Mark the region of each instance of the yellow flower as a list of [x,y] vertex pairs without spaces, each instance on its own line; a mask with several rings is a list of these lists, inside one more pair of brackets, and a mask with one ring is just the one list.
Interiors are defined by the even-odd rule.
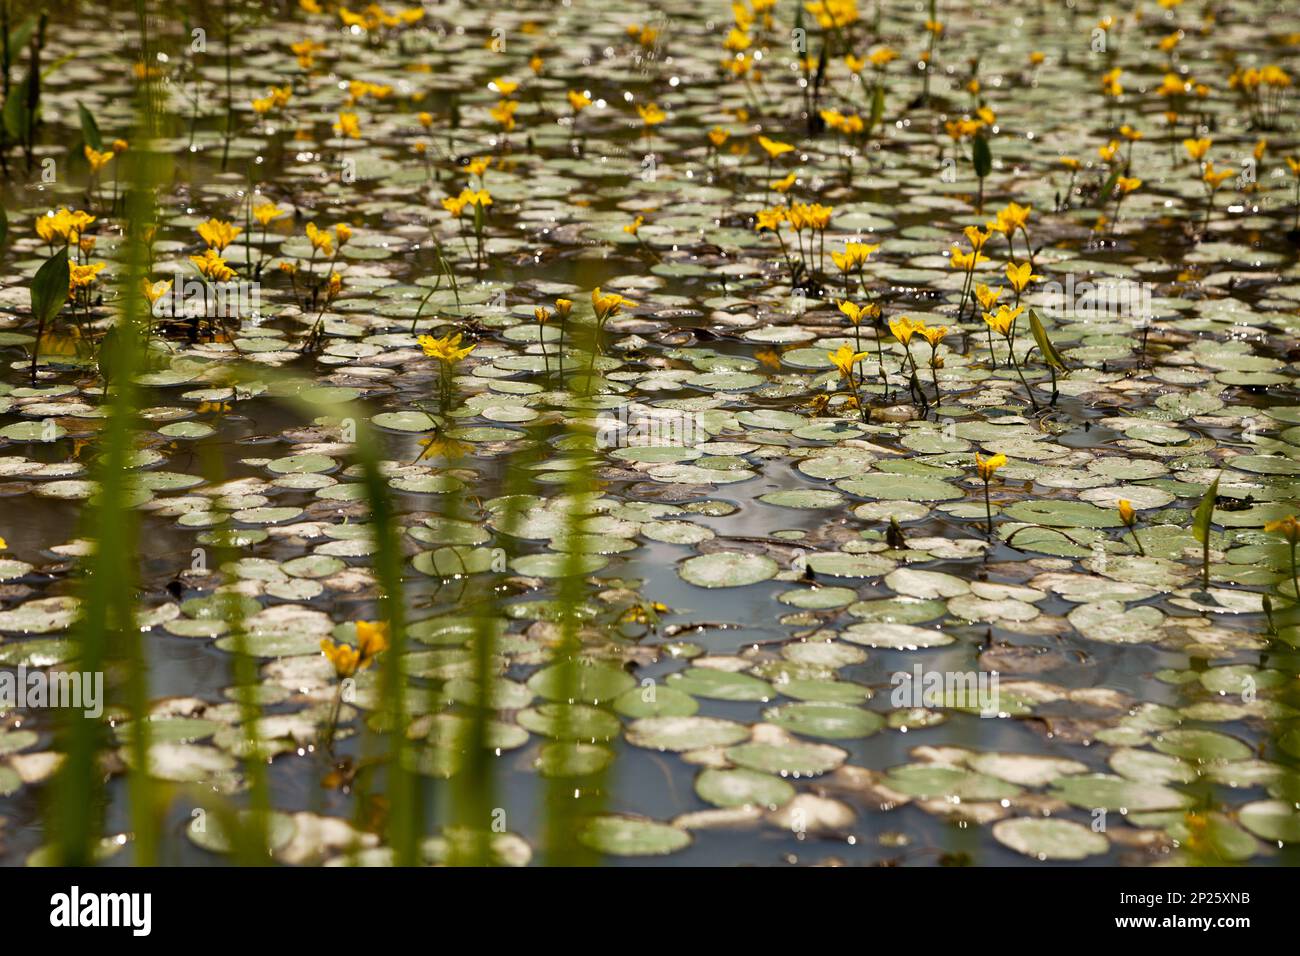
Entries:
[[996,315],[984,311],[983,316],[986,323],[996,332],[1005,337],[1009,337],[1016,320],[1023,310],[1023,306],[1018,306],[1013,309],[1004,304],[999,306]]
[[489,167],[492,161],[491,157],[477,157],[470,160],[467,164],[466,168],[470,174],[481,178]]
[[1141,186],[1143,181],[1139,178],[1121,176],[1116,179],[1116,186],[1126,195],[1134,191]]
[[955,141],[960,141],[973,135],[984,125],[982,120],[963,119],[945,121],[945,132]]
[[141,279],[141,290],[152,307],[155,304],[162,298],[169,293],[173,285],[173,280],[164,280],[154,283],[149,282],[147,279]]
[[839,311],[845,315],[853,325],[857,325],[860,323],[864,309],[848,300],[840,300],[838,307]]
[[1189,82],[1176,74],[1172,73],[1166,73],[1160,86],[1154,90],[1157,94],[1168,98],[1184,94],[1189,88]]
[[871,51],[868,55],[867,60],[875,67],[880,68],[897,58],[898,54],[895,50],[887,46]]
[[92,174],[97,174],[117,155],[111,151],[100,152],[86,144],[83,149],[84,154],[90,166],[90,170]]
[[986,484],[990,482],[998,469],[1005,465],[1007,461],[1006,455],[999,453],[994,455],[987,459],[983,459],[976,451],[975,456],[976,467],[979,476]]
[[1123,92],[1123,87],[1119,80],[1122,70],[1118,67],[1104,73],[1101,79],[1101,87],[1104,95],[1112,97],[1119,97]]
[[787,219],[788,215],[787,210],[783,207],[774,207],[767,210],[760,210],[756,215],[756,221],[755,230],[760,232],[766,230],[775,231],[779,230],[781,223]]
[[489,110],[489,115],[507,132],[512,131],[516,124],[514,117],[519,105],[517,101],[505,99],[499,101],[497,105]]
[[1203,180],[1213,189],[1217,189],[1226,180],[1235,175],[1235,170],[1230,168],[1228,169],[1216,171],[1213,162],[1207,162],[1203,176]]
[[910,345],[910,341],[914,333],[920,331],[925,325],[923,321],[913,320],[905,316],[900,316],[889,319],[888,325],[893,336],[906,346]]
[[389,647],[387,622],[377,622],[357,621],[355,626],[361,663],[360,667],[365,668],[372,659]]
[[1112,162],[1121,144],[1116,140],[1111,140],[1104,146],[1098,148],[1098,152],[1100,157],[1103,161],[1108,163]]
[[328,256],[333,255],[333,238],[329,232],[318,228],[314,222],[309,222],[305,228],[305,233],[314,250]]
[[423,111],[418,114],[417,119],[422,128],[427,130],[432,126],[433,120],[432,114],[426,111]]
[[787,193],[794,185],[797,179],[797,173],[793,171],[786,176],[779,180],[771,181],[770,185],[773,190],[783,194]]
[[346,243],[351,237],[353,233],[351,227],[344,223],[339,223],[334,226],[335,235],[340,247]]
[[504,78],[498,77],[491,81],[488,86],[503,97],[508,97],[514,93],[519,87],[519,82]]
[[232,223],[212,218],[198,226],[196,230],[207,246],[220,252],[230,245],[243,230]]
[[339,112],[338,121],[333,124],[333,129],[342,137],[356,139],[360,137],[360,123],[357,114],[349,112]]
[[981,231],[977,226],[966,226],[963,231],[965,235],[972,247],[973,251],[978,252],[982,249],[991,235],[991,231]]
[[1183,145],[1191,159],[1198,161],[1202,160],[1212,145],[1212,140],[1209,138],[1189,139],[1183,140]]
[[597,287],[591,293],[592,304],[597,318],[601,323],[619,312],[622,306],[631,306],[637,304],[620,295],[613,293],[602,293],[601,288]]
[[107,265],[103,262],[84,264],[70,263],[69,287],[71,291],[92,285],[97,276]]
[[929,327],[924,325],[917,330],[927,341],[930,345],[932,349],[936,349],[939,344],[946,336],[949,328],[945,326]]
[[840,346],[836,351],[827,353],[832,363],[839,371],[841,377],[846,379],[851,376],[853,367],[858,362],[867,357],[869,353],[865,352],[855,352],[846,342]]
[[1023,230],[1026,226],[1028,219],[1032,210],[1032,206],[1021,206],[1015,202],[1011,202],[998,213],[998,219],[1013,230],[1018,228]]
[[1000,285],[995,291],[983,284],[976,284],[975,296],[984,310],[991,310],[1004,289]]
[[190,256],[189,259],[204,277],[216,282],[226,282],[235,276],[235,272],[215,249],[208,247],[201,256]]
[[950,251],[950,261],[953,268],[965,270],[972,268],[979,263],[988,261],[988,258],[981,253],[976,252],[966,253],[961,252],[960,248],[953,244]]
[[841,271],[847,272],[854,268],[865,265],[870,256],[881,248],[880,244],[869,244],[848,240],[842,253],[832,252],[832,260]]
[[562,319],[567,319],[572,309],[572,301],[566,298],[557,298],[555,301],[556,312]]
[[1293,545],[1300,543],[1300,522],[1294,514],[1278,520],[1267,522],[1264,526],[1264,531],[1268,533],[1275,533],[1280,535],[1289,543]]
[[347,644],[336,644],[328,638],[323,638],[320,643],[321,650],[334,668],[336,675],[342,679],[354,676],[360,667],[361,656],[359,651]]
[[792,151],[796,148],[793,145],[774,140],[764,136],[759,136],[758,139],[759,144],[771,159],[787,153]]
[[644,217],[639,215],[633,220],[633,222],[623,226],[623,231],[635,237],[644,221]]
[[265,202],[254,206],[252,209],[252,216],[264,227],[274,220],[287,215],[287,211],[280,209],[274,202]]
[[1119,131],[1121,136],[1128,140],[1135,142],[1143,138],[1143,133],[1130,125],[1126,123],[1121,126]]
[[654,103],[646,105],[637,105],[636,109],[643,123],[648,127],[663,123],[667,119],[667,114]]
[[592,98],[584,91],[569,90],[567,94],[568,100],[573,110],[577,113],[593,104]]
[[1117,504],[1117,509],[1123,523],[1132,529],[1136,519],[1136,513],[1129,500],[1125,499],[1120,499]]
[[543,306],[537,306],[534,310],[535,317],[539,324],[545,324],[551,319],[551,314],[547,308]]
[[455,217],[458,218],[462,215],[464,207],[467,205],[468,201],[463,194],[453,197],[445,197],[441,199],[442,206]]
[[1043,276],[1032,273],[1031,264],[1027,262],[1018,266],[1008,261],[1006,268],[1006,275],[1016,293],[1022,293],[1031,281],[1041,280]]
[[477,345],[473,345],[463,348],[459,347],[462,337],[461,333],[454,333],[437,340],[429,335],[422,335],[416,340],[427,357],[434,358],[448,365],[454,365],[470,354]]
[[48,243],[52,243],[56,237],[66,242],[74,242],[79,240],[86,227],[97,218],[83,211],[71,210],[61,206],[56,213],[38,217],[35,226],[38,236]]
[[715,126],[707,134],[710,141],[715,148],[720,148],[730,136],[729,132],[721,128]]

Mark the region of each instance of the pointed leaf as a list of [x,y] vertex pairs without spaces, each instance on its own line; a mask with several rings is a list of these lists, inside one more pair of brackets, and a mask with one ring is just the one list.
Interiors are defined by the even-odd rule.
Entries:
[[1051,342],[1041,321],[1035,310],[1030,309],[1029,314],[1031,332],[1045,363],[1060,371],[1066,371],[1067,369],[1063,358]]
[[972,142],[972,161],[976,175],[981,179],[987,177],[992,169],[992,159],[990,147],[986,136],[981,132],[976,134]]
[[103,151],[102,137],[96,121],[92,113],[83,105],[78,103],[80,122],[84,143],[97,151]]
[[1221,473],[1215,479],[1207,489],[1195,511],[1191,530],[1197,541],[1203,544],[1207,544],[1213,517],[1215,501],[1217,496]]
[[47,323],[56,316],[67,299],[70,285],[70,272],[66,248],[49,258],[38,270],[33,280],[30,291],[33,314],[39,324]]

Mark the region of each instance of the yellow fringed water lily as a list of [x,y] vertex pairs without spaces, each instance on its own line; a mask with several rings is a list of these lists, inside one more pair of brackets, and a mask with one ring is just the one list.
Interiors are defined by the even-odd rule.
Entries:
[[983,319],[992,330],[1005,337],[1009,337],[1016,320],[1023,310],[1023,306],[1011,308],[1004,304],[999,306],[996,313],[983,312]]
[[637,304],[617,293],[604,293],[598,286],[591,292],[591,299],[597,319],[602,322],[617,314],[623,306],[631,306]]
[[265,202],[257,205],[253,206],[251,211],[254,218],[259,224],[265,227],[271,222],[288,214],[286,210],[282,210],[274,202]]
[[986,483],[991,482],[997,471],[1006,464],[1007,460],[1005,454],[999,453],[993,455],[986,459],[976,452],[975,461],[977,472],[981,480]]
[[998,299],[1002,293],[1004,287],[999,286],[997,289],[992,289],[988,286],[983,284],[977,284],[975,291],[975,295],[983,310],[992,310]]
[[868,356],[868,352],[856,352],[846,343],[840,346],[837,350],[827,353],[832,363],[838,370],[841,378],[851,380],[853,367],[860,361]]
[[644,124],[648,127],[663,123],[667,118],[667,114],[653,102],[647,105],[638,104],[636,108],[639,116]]
[[141,290],[151,307],[170,292],[173,286],[173,280],[164,280],[156,282],[151,282],[146,279],[141,279]]
[[1118,513],[1124,525],[1131,528],[1134,524],[1136,520],[1136,512],[1129,500],[1125,499],[1119,499],[1117,506]]
[[389,630],[387,622],[357,621],[355,625],[358,651],[360,656],[360,666],[363,670],[378,655],[389,648],[388,635]]
[[348,112],[339,112],[337,121],[333,124],[333,128],[342,138],[359,139],[361,134],[360,120],[356,113]]
[[472,352],[476,345],[475,343],[461,349],[462,334],[458,332],[449,334],[441,338],[435,338],[430,335],[421,335],[416,339],[427,357],[433,358],[447,365],[453,365],[461,361]]
[[328,231],[319,229],[314,222],[309,222],[305,227],[305,234],[314,250],[328,256],[333,254],[333,237]]
[[333,667],[336,675],[341,679],[349,678],[355,675],[360,668],[361,655],[359,651],[346,643],[336,643],[328,638],[323,638],[320,642],[320,647],[322,652]]
[[227,282],[236,275],[235,270],[228,265],[223,257],[214,248],[207,248],[201,256],[190,256],[189,259],[204,277],[214,282]]
[[795,149],[793,145],[775,140],[768,137],[759,135],[758,139],[758,143],[770,158],[776,158]]
[[1184,139],[1182,145],[1191,159],[1198,161],[1202,160],[1208,152],[1212,145],[1213,141],[1209,138],[1190,139]]
[[1290,544],[1295,545],[1300,544],[1300,522],[1294,514],[1280,519],[1268,522],[1264,526],[1264,532],[1279,535]]
[[114,159],[116,154],[111,151],[100,151],[96,150],[87,144],[83,150],[84,155],[89,165],[92,175],[100,172],[110,161]]
[[950,251],[950,263],[952,268],[965,270],[971,269],[979,263],[989,261],[988,257],[979,252],[963,253],[958,246],[954,245]]
[[906,346],[910,344],[911,337],[924,326],[924,322],[919,322],[906,316],[898,316],[889,319],[888,323],[891,333],[899,341]]
[[937,347],[946,336],[949,330],[947,326],[940,326],[930,327],[923,324],[920,328],[916,329],[926,340],[930,345],[932,349],[937,349]]
[[1030,263],[1025,263],[1018,265],[1008,262],[1006,266],[1006,275],[1012,287],[1017,294],[1022,293],[1031,281],[1041,280],[1043,276],[1034,274]]
[[212,218],[198,226],[196,230],[208,247],[219,252],[227,248],[242,231],[240,227],[236,226],[229,222]]

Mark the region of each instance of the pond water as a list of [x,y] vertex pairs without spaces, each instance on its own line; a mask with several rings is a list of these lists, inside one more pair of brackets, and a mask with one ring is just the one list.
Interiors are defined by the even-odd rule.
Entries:
[[[0,860],[11,866],[59,859],[54,820],[83,806],[104,862],[209,865],[237,858],[235,833],[267,819],[254,854],[288,864],[489,863],[979,865],[1291,864],[1300,834],[1300,627],[1294,576],[1300,440],[1294,76],[1300,19],[1267,1],[1203,11],[1185,4],[681,3],[446,4],[354,10],[320,3],[154,7],[145,34],[130,9],[58,10],[15,57],[15,87],[35,45],[47,70],[30,149],[9,131],[0,307],[0,668],[44,680],[105,647],[106,709],[94,767],[64,759],[79,722],[72,710],[0,702]],[[219,320],[167,314],[166,280],[195,283],[206,246],[253,298]],[[135,409],[120,491],[108,497],[109,422]],[[72,255],[50,322],[38,329],[43,266]],[[126,317],[150,335],[129,361],[114,327]],[[937,696],[898,697],[905,676],[947,684]],[[142,768],[131,728],[144,707],[150,760]],[[129,600],[140,629],[114,627],[115,600]],[[362,647],[364,668],[322,643]],[[142,278],[161,302],[143,322]]]

